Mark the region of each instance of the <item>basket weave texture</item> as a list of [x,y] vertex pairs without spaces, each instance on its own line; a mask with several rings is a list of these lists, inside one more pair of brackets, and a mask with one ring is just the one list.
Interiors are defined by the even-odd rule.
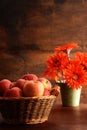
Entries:
[[34,97],[30,97],[14,98],[0,98],[0,111],[3,117],[5,122],[9,124],[36,124],[41,123],[47,121],[51,110],[56,97],[52,95],[50,96]]

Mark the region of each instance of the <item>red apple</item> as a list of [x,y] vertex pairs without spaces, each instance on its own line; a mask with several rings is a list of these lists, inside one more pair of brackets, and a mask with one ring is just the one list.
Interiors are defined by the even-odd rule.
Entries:
[[46,89],[44,89],[43,97],[44,96],[50,96],[50,91]]
[[11,82],[10,80],[6,79],[2,79],[0,82],[0,96],[4,96],[3,95],[5,92],[6,91],[10,88]]
[[33,80],[29,80],[31,81],[26,81],[26,82],[23,88],[23,92],[24,96],[29,97],[38,96],[42,96],[44,92],[44,88],[43,84],[39,81]]
[[22,90],[21,89],[17,87],[12,87],[14,88],[9,89],[4,93],[4,97],[21,97],[22,95]]
[[27,80],[37,80],[38,78],[35,74],[31,74],[29,73],[24,75],[20,78]]
[[38,78],[38,80],[44,85],[44,89],[46,89],[50,91],[52,87],[52,85],[50,81],[46,78],[44,77]]
[[24,85],[26,81],[25,79],[19,79],[15,82],[14,86],[17,87],[19,87],[22,91],[24,86]]

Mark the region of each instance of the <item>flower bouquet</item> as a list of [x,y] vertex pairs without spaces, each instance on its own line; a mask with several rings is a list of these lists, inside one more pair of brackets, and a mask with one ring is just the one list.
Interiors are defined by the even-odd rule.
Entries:
[[[54,49],[54,53],[47,59],[46,64],[47,62],[47,67],[44,73],[45,77],[46,76],[52,80],[56,81],[56,83],[60,86],[60,90],[63,104],[63,106],[78,106],[80,101],[79,97],[80,98],[81,89],[85,86],[86,86],[87,82],[87,53],[78,52],[80,51],[74,53],[72,57],[71,53],[70,53],[73,48],[77,48],[79,47],[77,43],[68,43],[62,46],[59,46]],[[75,100],[75,101],[71,99],[74,98]],[[68,100],[69,102],[67,105]],[[79,94],[76,93],[79,92]],[[74,92],[74,96],[73,94]],[[64,99],[63,97],[64,95]],[[76,100],[78,99],[78,101]],[[69,97],[70,96],[72,97]]]

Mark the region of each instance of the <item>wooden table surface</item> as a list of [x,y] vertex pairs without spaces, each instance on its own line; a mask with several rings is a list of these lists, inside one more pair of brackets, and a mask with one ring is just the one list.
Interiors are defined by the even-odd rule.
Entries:
[[50,114],[49,117],[48,121],[45,122],[40,124],[28,125],[7,125],[3,123],[0,124],[0,130],[87,130],[87,104],[80,104],[80,106],[78,107],[73,107],[75,108],[69,107],[62,107],[60,103],[60,105],[58,104],[56,105],[54,105]]

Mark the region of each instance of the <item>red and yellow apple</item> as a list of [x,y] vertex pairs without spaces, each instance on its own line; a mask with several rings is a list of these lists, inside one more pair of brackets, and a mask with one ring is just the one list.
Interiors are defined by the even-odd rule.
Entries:
[[0,97],[1,95],[2,97],[6,90],[7,91],[10,87],[11,85],[11,81],[7,79],[2,79],[0,82]]
[[24,86],[24,85],[26,81],[25,79],[19,79],[15,82],[14,86],[17,87],[19,87],[22,91]]
[[41,77],[37,79],[44,85],[44,89],[46,89],[50,91],[52,87],[52,85],[50,81],[46,78],[45,77]]
[[23,75],[21,78],[27,80],[38,80],[38,79],[37,75],[28,73],[28,74]]
[[23,91],[23,95],[26,97],[40,96],[43,96],[44,91],[44,87],[42,83],[41,82],[37,80],[38,81],[34,80],[29,80],[31,81],[26,81],[25,85],[24,83]]
[[49,90],[45,89],[44,90],[43,96],[50,96],[51,95]]
[[43,84],[44,88],[44,92],[43,96],[50,96],[50,93],[52,86],[51,82],[46,78],[45,77],[41,77],[37,79]]
[[21,97],[22,95],[22,90],[21,89],[17,87],[14,87],[9,89],[4,93],[4,97]]

